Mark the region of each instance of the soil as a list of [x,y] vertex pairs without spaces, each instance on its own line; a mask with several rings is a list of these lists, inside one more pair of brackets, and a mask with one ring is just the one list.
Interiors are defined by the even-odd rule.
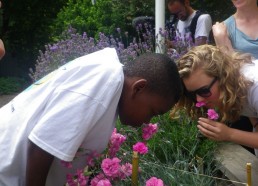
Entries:
[[17,94],[13,94],[9,95],[0,95],[0,108],[6,104],[14,98]]

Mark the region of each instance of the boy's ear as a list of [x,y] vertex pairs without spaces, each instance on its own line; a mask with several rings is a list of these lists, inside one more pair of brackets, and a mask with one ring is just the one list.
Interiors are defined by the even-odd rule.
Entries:
[[147,84],[147,80],[145,79],[140,79],[134,82],[132,87],[133,89],[133,96],[134,96],[139,93],[140,93],[146,88]]

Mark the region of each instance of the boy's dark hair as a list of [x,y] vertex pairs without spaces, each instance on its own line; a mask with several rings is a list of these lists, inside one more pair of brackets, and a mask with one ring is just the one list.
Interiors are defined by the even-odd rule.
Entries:
[[176,63],[165,54],[151,53],[143,54],[131,62],[127,62],[124,67],[124,72],[125,76],[130,77],[139,77],[143,78],[147,80],[147,88],[152,92],[160,95],[166,98],[174,98],[174,101],[178,101],[181,95],[182,91],[182,87],[180,77],[177,68]]

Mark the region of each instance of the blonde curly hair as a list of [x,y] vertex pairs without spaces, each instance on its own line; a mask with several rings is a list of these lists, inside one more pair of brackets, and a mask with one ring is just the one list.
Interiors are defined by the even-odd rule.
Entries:
[[[218,106],[220,117],[221,122],[231,122],[236,121],[239,117],[243,108],[244,102],[246,101],[247,93],[248,88],[254,83],[250,80],[246,79],[241,73],[240,68],[245,64],[252,64],[252,59],[250,55],[237,52],[227,53],[225,52],[225,48],[220,48],[216,46],[208,45],[202,45],[193,48],[186,54],[179,59],[177,63],[179,72],[181,79],[187,78],[191,73],[197,69],[201,68],[207,75],[212,77],[216,77],[219,83],[220,96],[219,99],[220,105]],[[184,94],[180,99],[176,106],[173,109],[171,113],[171,117],[174,117],[176,112],[179,110],[184,109],[189,116],[195,119],[201,116],[201,112],[195,106],[195,102]]]

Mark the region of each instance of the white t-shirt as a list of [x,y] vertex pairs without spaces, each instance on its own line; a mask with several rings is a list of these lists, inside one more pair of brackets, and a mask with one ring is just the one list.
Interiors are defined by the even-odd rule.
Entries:
[[[38,146],[54,156],[54,160],[49,172],[46,185],[51,186],[58,186],[64,185],[66,174],[75,172],[77,168],[81,168],[85,166],[85,156],[91,151],[101,152],[105,149],[114,127],[117,116],[117,107],[121,94],[124,81],[124,76],[122,66],[114,49],[108,48],[76,59],[70,62],[51,73],[34,84],[17,96],[9,103],[0,109],[0,186],[12,186],[25,185],[27,147],[29,139]],[[73,169],[68,169],[61,165],[61,160],[70,161],[74,159],[76,153],[76,158],[73,162]],[[83,150],[78,156],[77,152],[80,146]]]
[[[211,18],[209,14],[203,14],[201,15],[200,15],[197,21],[196,29],[194,38],[201,37],[199,36],[204,36],[208,38],[212,27],[212,22]],[[177,35],[182,38],[189,38],[191,35],[189,28],[192,21],[192,20],[196,14],[196,11],[195,11],[186,19],[188,20],[183,21],[179,20],[177,24],[177,31],[178,29]]]
[[245,76],[254,82],[254,85],[248,90],[248,94],[247,98],[248,102],[244,107],[241,115],[243,115],[249,117],[254,117],[258,118],[258,60],[256,60],[255,59],[254,64],[248,64],[243,67],[242,72]]
[[[249,64],[244,66],[242,70],[242,72],[246,77],[251,79],[254,83],[252,87],[248,90],[247,102],[243,109],[242,114],[240,114],[244,116],[258,118],[258,60],[256,60],[255,59],[254,64]],[[255,149],[255,153],[257,157],[258,155],[258,149]],[[255,133],[255,128],[254,131]]]

